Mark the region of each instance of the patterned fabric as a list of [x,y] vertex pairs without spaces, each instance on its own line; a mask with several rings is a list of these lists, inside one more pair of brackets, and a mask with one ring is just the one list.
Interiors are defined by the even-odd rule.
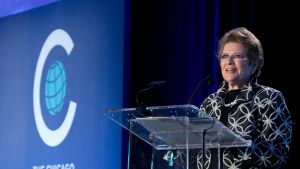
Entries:
[[[220,119],[223,109],[226,105],[228,112],[228,116],[227,127],[245,139],[252,140],[252,144],[250,147],[236,148],[226,148],[223,152],[223,169],[227,169],[273,168],[271,169],[281,168],[286,163],[291,141],[292,125],[291,117],[286,105],[284,98],[281,92],[273,88],[257,84],[257,80],[253,80],[237,95],[233,102],[225,104],[224,100],[227,93],[227,83],[224,81],[218,91],[208,96],[201,105],[200,109],[210,115],[219,119]],[[212,168],[211,154],[214,154],[209,151],[207,159],[208,161],[205,168]],[[202,168],[201,160],[201,152],[198,156],[197,168]]]

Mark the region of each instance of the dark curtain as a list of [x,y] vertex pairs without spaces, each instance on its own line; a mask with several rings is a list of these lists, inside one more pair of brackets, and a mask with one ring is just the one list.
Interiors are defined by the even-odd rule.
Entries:
[[[125,30],[126,41],[125,50],[125,71],[126,75],[124,81],[125,85],[124,90],[125,107],[136,107],[136,94],[150,82],[163,79],[167,83],[143,93],[140,99],[148,106],[186,104],[191,96],[198,83],[208,75],[212,75],[215,82],[213,86],[203,85],[192,104],[199,106],[202,100],[210,93],[215,91],[221,82],[218,64],[216,57],[218,39],[226,32],[232,28],[240,26],[246,27],[256,35],[261,41],[265,51],[265,64],[259,82],[281,90],[285,96],[294,121],[293,132],[297,131],[296,121],[297,117],[296,113],[299,108],[296,97],[300,95],[294,82],[299,77],[296,73],[297,46],[298,34],[296,24],[299,14],[299,9],[294,9],[297,5],[289,3],[254,0],[137,0],[132,0],[128,8],[131,12],[127,12],[127,26]],[[131,157],[130,166],[134,168],[142,163],[150,163],[146,159],[150,158],[152,150],[150,146],[137,138],[132,142],[135,144],[129,152]],[[294,133],[291,156],[288,164],[292,166],[294,155],[298,148],[294,143],[297,142]],[[125,131],[124,142],[128,143],[128,136]],[[127,150],[126,144],[123,152]]]
[[[132,90],[133,98],[135,93],[149,82],[157,80],[165,80],[166,83],[158,93],[153,93],[144,99],[150,99],[145,102],[149,105],[184,104],[188,102],[189,97],[199,81],[211,73],[218,80],[218,73],[217,68],[218,64],[215,56],[216,48],[216,39],[218,38],[219,18],[219,5],[218,1],[181,0],[177,1],[167,0],[162,1],[133,1],[132,14],[132,25],[131,68],[130,66],[131,74]],[[207,95],[204,89],[202,95]],[[131,104],[135,104],[133,101]]]

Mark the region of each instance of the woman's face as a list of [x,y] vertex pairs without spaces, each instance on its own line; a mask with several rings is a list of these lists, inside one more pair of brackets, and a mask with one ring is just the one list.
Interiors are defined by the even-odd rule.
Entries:
[[253,72],[254,68],[249,62],[248,56],[247,55],[247,51],[243,44],[234,42],[229,42],[224,45],[223,51],[220,57],[220,66],[223,78],[226,82],[228,82],[229,87],[228,90],[239,89],[243,88],[243,86],[249,82],[252,71]]

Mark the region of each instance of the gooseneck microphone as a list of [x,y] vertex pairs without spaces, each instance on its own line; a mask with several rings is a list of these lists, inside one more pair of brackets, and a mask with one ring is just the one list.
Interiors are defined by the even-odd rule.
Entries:
[[197,95],[204,84],[211,85],[213,85],[214,81],[211,75],[209,75],[207,76],[198,83],[197,86],[193,92],[187,103],[187,104],[191,104],[191,103],[194,99],[196,95]]
[[155,81],[148,83],[145,88],[142,89],[137,92],[136,96],[136,100],[137,106],[143,106],[144,104],[144,103],[140,101],[140,95],[145,92],[153,88],[161,85],[165,83],[165,81]]
[[[188,104],[192,104],[191,103],[194,99],[195,96],[198,95],[198,94],[200,90],[203,86],[203,85],[207,84],[208,85],[212,85],[214,83],[213,79],[211,75],[206,76],[203,80],[202,80],[198,83],[196,87],[188,101]],[[205,136],[207,132],[207,130],[211,129],[214,126],[215,122],[213,118],[212,119],[213,121],[211,126],[208,128],[203,130],[202,133],[203,131],[202,138],[202,158],[201,162],[202,160],[202,164],[204,167],[205,161],[204,159],[205,155]]]

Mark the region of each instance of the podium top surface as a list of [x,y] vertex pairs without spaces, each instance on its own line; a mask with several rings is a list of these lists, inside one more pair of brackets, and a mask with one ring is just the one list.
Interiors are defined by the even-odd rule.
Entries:
[[219,121],[215,118],[211,117],[204,112],[201,112],[196,106],[187,104],[188,105],[178,105],[160,106],[141,108],[133,108],[107,109],[104,114],[118,124],[157,149],[162,150],[194,148],[202,148],[203,144],[203,132],[206,131],[204,142],[206,148],[229,147],[236,147],[251,146],[251,140],[246,140],[234,133]]

